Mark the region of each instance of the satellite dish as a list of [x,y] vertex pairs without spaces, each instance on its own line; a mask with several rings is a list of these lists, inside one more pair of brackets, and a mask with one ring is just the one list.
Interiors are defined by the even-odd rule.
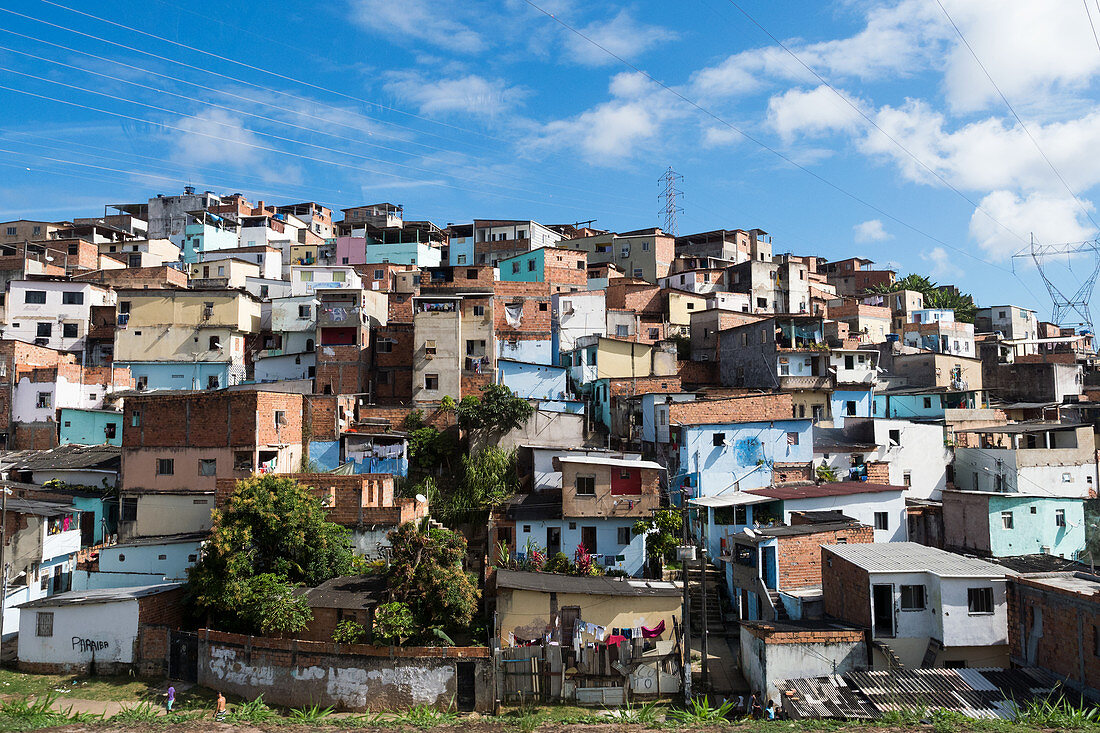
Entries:
[[419,503],[423,503],[427,502],[427,497],[422,494],[418,494],[415,496],[415,500]]

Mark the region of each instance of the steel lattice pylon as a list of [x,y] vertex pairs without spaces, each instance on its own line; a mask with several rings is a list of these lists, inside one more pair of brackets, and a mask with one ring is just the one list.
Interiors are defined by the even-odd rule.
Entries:
[[[1028,250],[1018,252],[1013,258],[1029,257],[1034,263],[1052,301],[1052,322],[1060,326],[1071,326],[1087,329],[1089,333],[1094,333],[1090,303],[1095,284],[1100,271],[1100,242],[1095,240],[1080,242],[1043,245],[1035,242],[1033,237]],[[1055,283],[1045,265],[1046,260],[1060,256],[1071,257],[1079,255],[1087,255],[1092,257],[1093,261],[1087,275],[1073,293],[1069,296]],[[1079,317],[1079,321],[1065,321],[1074,314]]]
[[658,181],[664,183],[664,190],[658,197],[664,200],[664,205],[659,213],[664,215],[664,232],[673,236],[677,236],[676,214],[684,210],[677,206],[677,199],[684,194],[676,188],[676,181],[683,181],[683,176],[675,172],[670,166]]

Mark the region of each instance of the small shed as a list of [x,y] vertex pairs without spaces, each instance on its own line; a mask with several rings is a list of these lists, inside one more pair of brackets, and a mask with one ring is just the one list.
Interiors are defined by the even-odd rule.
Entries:
[[183,585],[176,583],[133,587],[97,590],[70,591],[22,604],[19,623],[18,665],[21,670],[37,673],[87,673],[116,674],[128,671],[136,664],[139,625],[167,625],[178,629],[182,622]]
[[360,576],[344,576],[331,579],[315,587],[303,590],[314,617],[307,627],[298,634],[298,638],[306,640],[330,642],[337,625],[344,620],[356,622],[369,632],[372,627],[375,607],[385,599],[386,582],[382,577]]

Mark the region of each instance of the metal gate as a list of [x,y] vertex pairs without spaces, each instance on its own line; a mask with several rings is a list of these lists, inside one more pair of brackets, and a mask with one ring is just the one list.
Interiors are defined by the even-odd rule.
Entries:
[[192,682],[198,682],[198,637],[195,633],[171,630],[169,640],[169,658],[168,677],[171,679]]

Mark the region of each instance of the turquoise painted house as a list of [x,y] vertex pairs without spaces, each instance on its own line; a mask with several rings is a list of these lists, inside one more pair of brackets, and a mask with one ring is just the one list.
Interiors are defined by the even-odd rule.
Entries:
[[525,282],[540,282],[544,281],[545,263],[545,248],[541,248],[502,260],[498,264],[500,281]]
[[982,407],[981,391],[975,390],[950,390],[934,387],[919,387],[915,388],[901,388],[874,392],[871,417],[877,417],[912,420],[943,420],[946,409],[973,409]]
[[95,445],[104,444],[122,446],[122,413],[117,411],[69,408],[62,408],[60,413],[59,444]]
[[943,491],[944,544],[946,548],[991,557],[1007,557],[1037,554],[1047,554],[1077,560],[1084,551],[1086,539],[1084,508],[1084,499],[1043,494],[1003,493],[975,491]]

